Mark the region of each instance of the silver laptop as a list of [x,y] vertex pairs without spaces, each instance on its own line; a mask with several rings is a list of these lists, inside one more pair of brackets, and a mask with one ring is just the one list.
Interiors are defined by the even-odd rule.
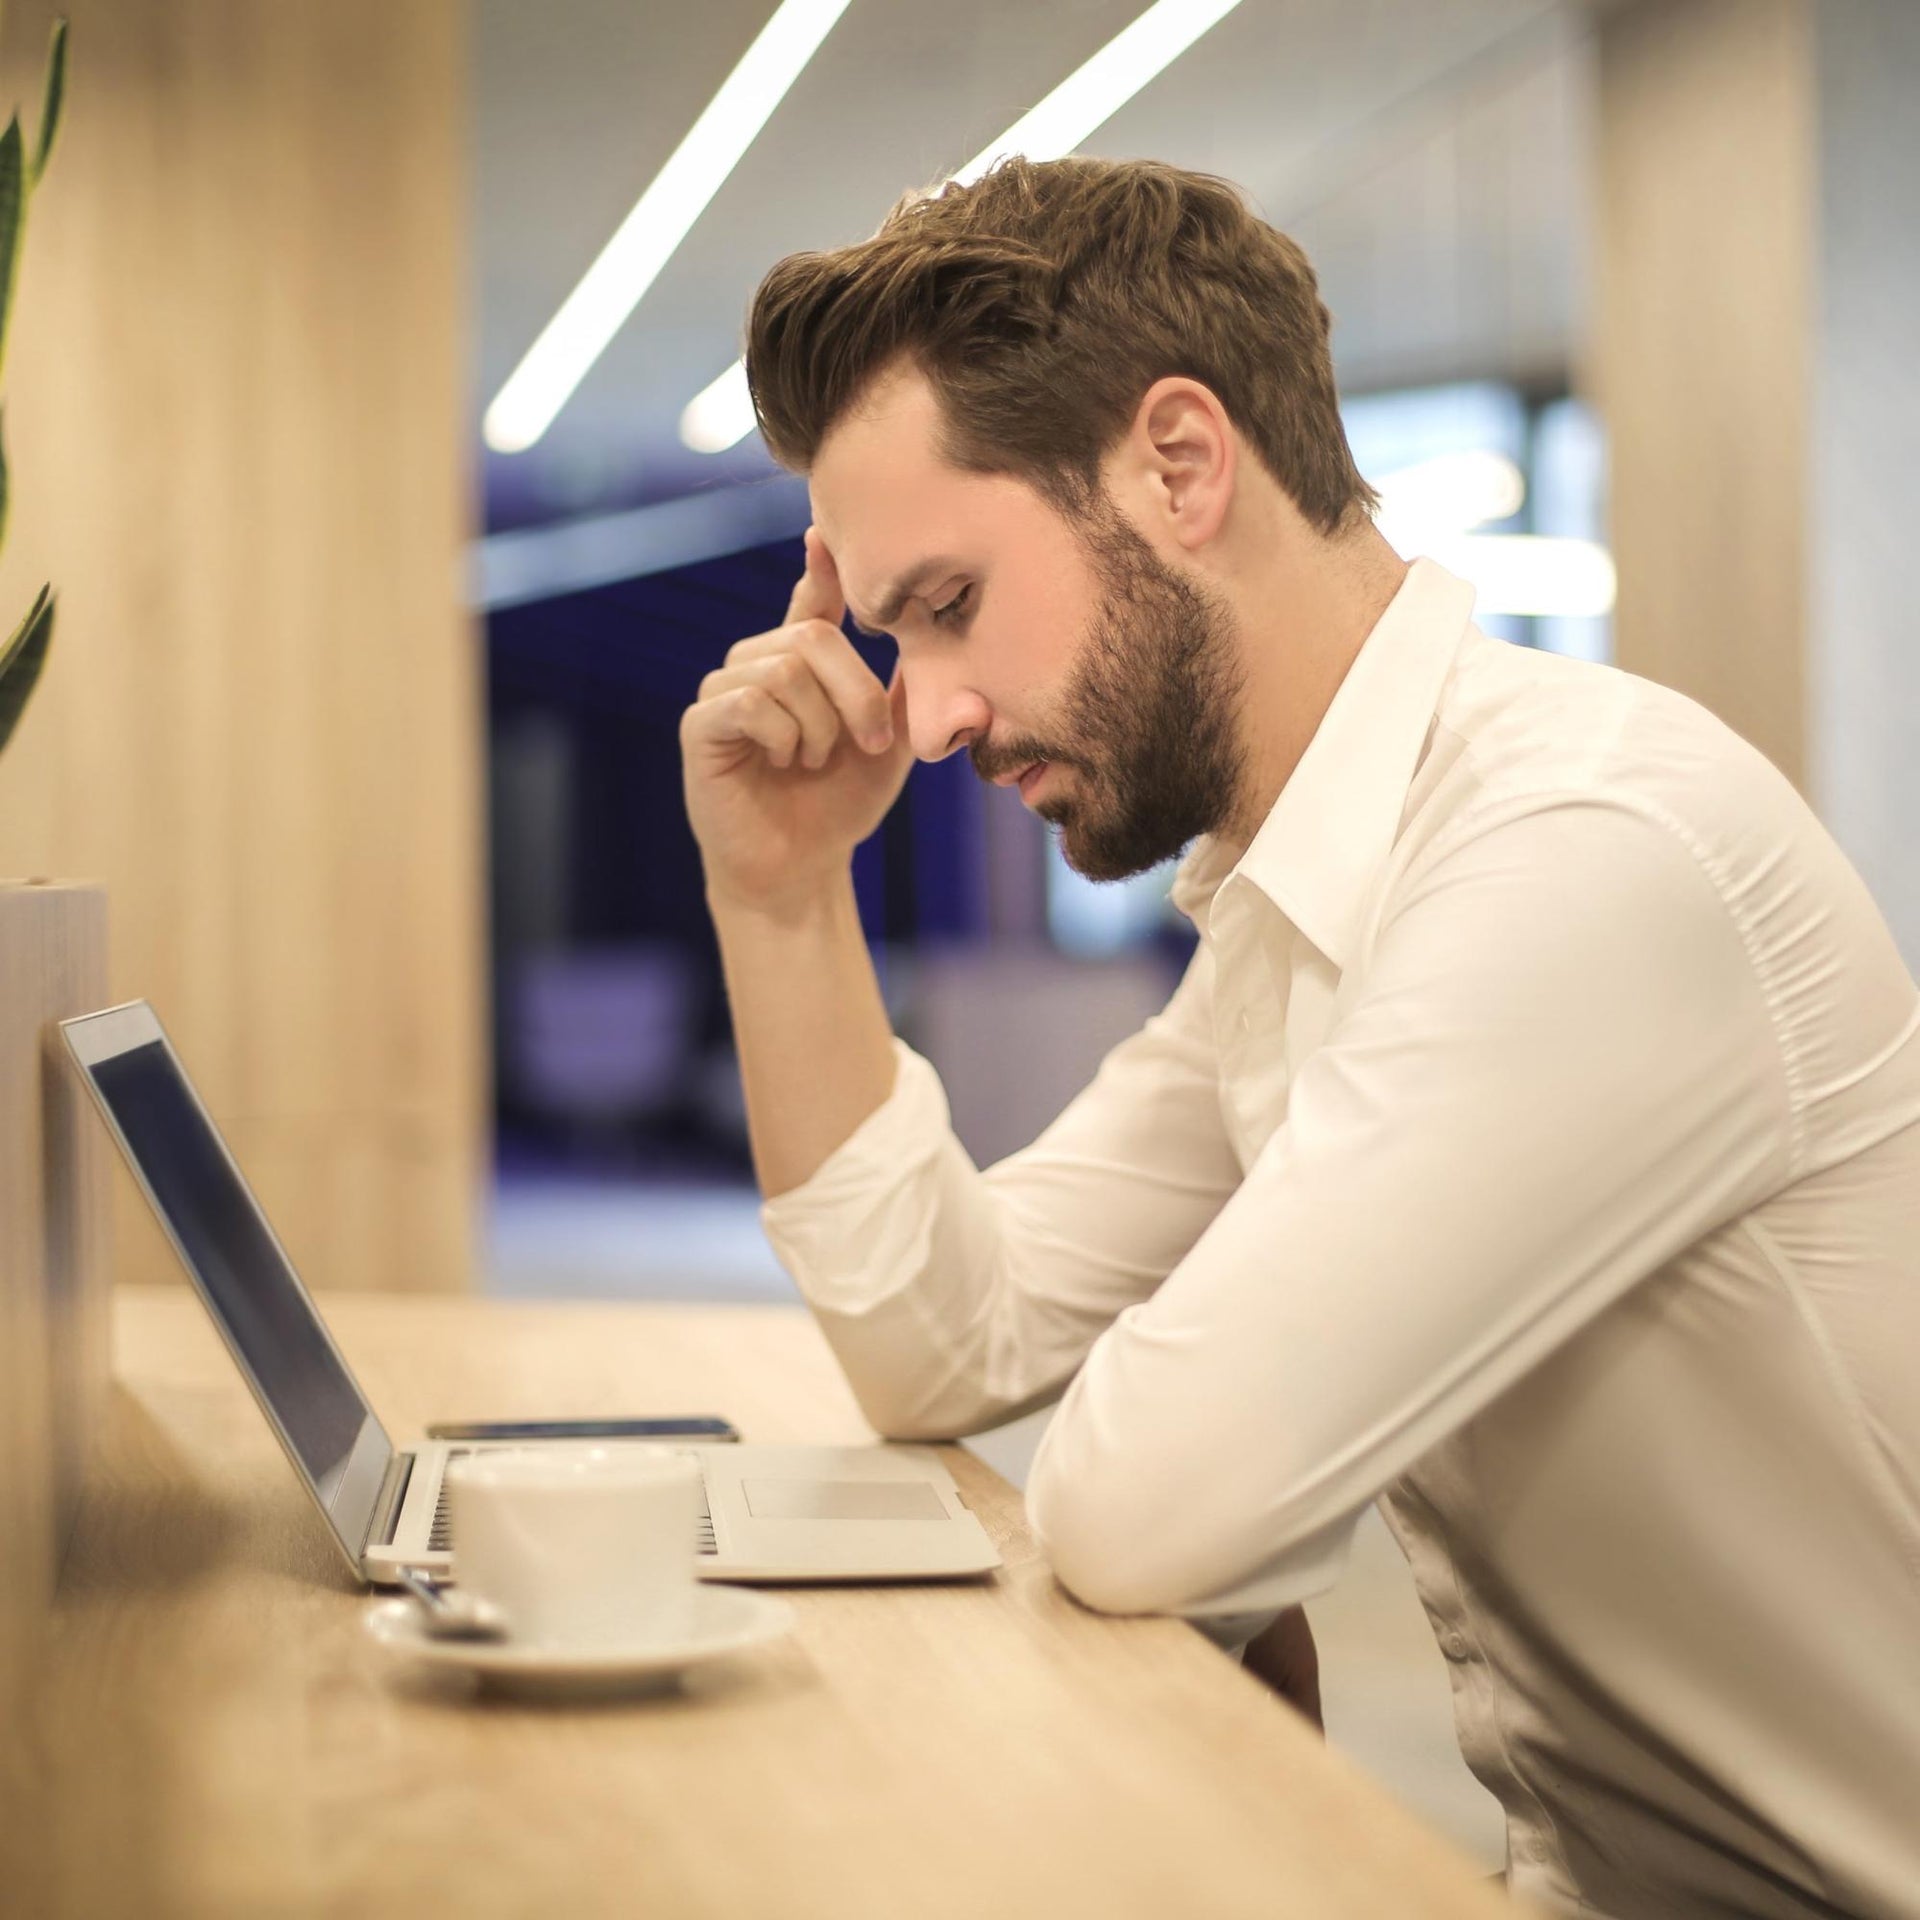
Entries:
[[[292,1462],[358,1576],[391,1585],[403,1565],[445,1577],[452,1568],[442,1481],[448,1458],[490,1445],[428,1440],[397,1448],[372,1410],[200,1099],[150,1005],[140,1001],[60,1023],[65,1041],[123,1154]],[[932,1449],[892,1445],[819,1447],[671,1443],[700,1462],[706,1487],[698,1570],[703,1578],[733,1581],[877,1580],[978,1575],[1000,1564],[1000,1555]]]

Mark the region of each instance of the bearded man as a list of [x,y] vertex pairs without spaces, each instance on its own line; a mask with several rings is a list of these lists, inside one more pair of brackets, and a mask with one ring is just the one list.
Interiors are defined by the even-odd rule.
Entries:
[[[682,722],[687,797],[727,976],[766,1226],[882,1436],[950,1439],[1064,1396],[1032,1466],[1028,1515],[1059,1581],[1091,1608],[1184,1614],[1304,1697],[1313,1677],[1299,1604],[1336,1579],[1358,1514],[1379,1502],[1449,1660],[1465,1757],[1506,1808],[1510,1884],[1545,1904],[1610,1915],[1920,1913],[1920,997],[1863,884],[1784,778],[1696,705],[1629,675],[1489,641],[1471,625],[1472,590],[1426,559],[1404,564],[1376,529],[1338,417],[1324,311],[1305,257],[1221,182],[1153,163],[1007,162],[974,184],[903,201],[871,240],[778,263],[754,299],[747,366],[767,446],[809,480],[814,524],[786,623],[734,646]],[[960,751],[1054,826],[1081,873],[1114,879],[1188,848],[1173,894],[1200,937],[1179,990],[1030,1148],[978,1170],[955,1140],[932,1067],[891,1035],[855,911],[849,857],[896,799],[911,763]],[[899,644],[884,686],[841,631],[846,616]]]

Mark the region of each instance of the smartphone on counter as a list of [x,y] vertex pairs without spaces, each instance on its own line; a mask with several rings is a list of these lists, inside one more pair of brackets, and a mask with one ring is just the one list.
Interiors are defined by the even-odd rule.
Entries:
[[702,1444],[737,1442],[741,1436],[730,1422],[719,1416],[656,1416],[650,1417],[432,1423],[425,1431],[433,1439],[473,1441],[624,1439],[673,1438],[695,1440]]

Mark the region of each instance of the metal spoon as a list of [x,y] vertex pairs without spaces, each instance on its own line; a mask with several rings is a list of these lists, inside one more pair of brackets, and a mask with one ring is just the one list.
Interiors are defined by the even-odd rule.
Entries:
[[456,1590],[450,1593],[411,1568],[398,1567],[395,1575],[420,1605],[423,1626],[428,1635],[435,1638],[489,1640],[505,1638],[509,1628],[505,1613],[490,1603]]

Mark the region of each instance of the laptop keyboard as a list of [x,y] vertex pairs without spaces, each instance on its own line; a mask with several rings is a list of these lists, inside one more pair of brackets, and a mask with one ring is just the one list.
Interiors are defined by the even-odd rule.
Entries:
[[[427,1543],[429,1552],[450,1552],[452,1547],[451,1535],[450,1490],[443,1472]],[[702,1555],[717,1555],[717,1543],[703,1476],[699,1485],[696,1533],[696,1553]],[[449,1461],[478,1450],[470,1447],[450,1447],[446,1456]]]

